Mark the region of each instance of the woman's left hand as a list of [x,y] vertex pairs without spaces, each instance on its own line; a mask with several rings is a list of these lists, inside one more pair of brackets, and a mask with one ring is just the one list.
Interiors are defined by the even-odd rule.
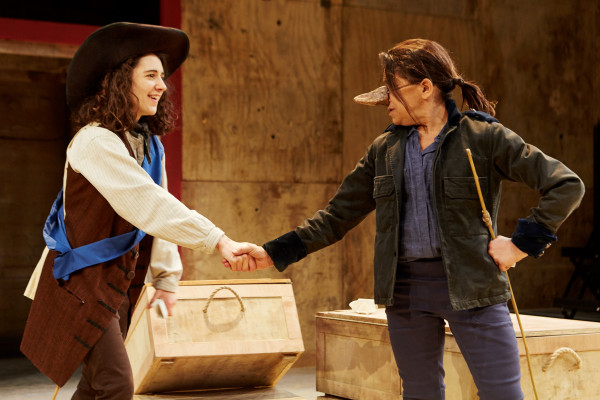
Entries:
[[517,247],[516,247],[510,238],[502,236],[498,236],[488,244],[488,253],[493,259],[501,271],[505,271],[511,268],[519,261],[526,257],[528,255]]
[[148,305],[148,308],[152,308],[155,301],[159,299],[162,299],[166,306],[169,316],[173,315],[175,304],[176,306],[177,298],[176,293],[172,292],[165,291],[160,289],[157,289],[152,299]]

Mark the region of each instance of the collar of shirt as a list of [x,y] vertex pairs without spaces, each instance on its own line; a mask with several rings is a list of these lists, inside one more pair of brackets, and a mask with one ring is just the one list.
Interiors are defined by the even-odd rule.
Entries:
[[416,126],[412,126],[407,136],[407,141],[413,145],[418,144],[419,151],[422,156],[435,151],[443,133],[448,124],[447,122],[442,128],[438,134],[434,139],[434,142],[429,145],[428,147],[421,151],[420,149],[419,134],[418,130]]

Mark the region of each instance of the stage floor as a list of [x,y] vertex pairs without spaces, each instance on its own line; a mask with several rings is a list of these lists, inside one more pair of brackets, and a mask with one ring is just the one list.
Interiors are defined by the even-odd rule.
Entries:
[[[291,369],[279,382],[274,388],[244,389],[224,391],[211,391],[171,395],[136,395],[135,400],[239,400],[309,400],[340,399],[316,391],[316,373],[314,367],[300,367]],[[6,358],[0,360],[0,397],[4,400],[51,400],[56,386],[46,377],[42,374],[25,358]],[[74,392],[80,374],[78,370],[76,373],[58,393],[57,400],[69,400]]]

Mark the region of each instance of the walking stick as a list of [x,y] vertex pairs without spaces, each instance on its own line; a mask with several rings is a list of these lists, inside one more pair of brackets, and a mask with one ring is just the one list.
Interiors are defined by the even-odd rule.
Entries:
[[55,400],[57,395],[60,388],[58,385],[57,385],[55,389],[54,393],[51,400]]
[[[511,300],[522,336],[524,346],[526,353],[528,367],[531,381],[535,397],[536,400],[538,400],[538,395],[533,374],[530,357],[529,349],[527,344],[525,332],[523,327],[521,321],[516,302],[509,276],[507,271],[503,271],[505,272],[511,295]],[[466,151],[472,171],[482,209],[483,219],[490,232],[492,239],[495,239],[495,234],[492,227],[491,218],[486,208],[480,187],[479,180],[473,161],[470,149],[467,148]]]

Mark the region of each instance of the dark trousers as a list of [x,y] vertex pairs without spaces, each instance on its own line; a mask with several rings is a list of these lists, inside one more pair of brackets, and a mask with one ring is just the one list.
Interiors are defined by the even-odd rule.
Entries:
[[130,305],[128,299],[126,299],[117,316],[113,319],[100,339],[84,359],[81,378],[78,384],[76,392],[72,395],[72,400],[132,400],[134,391],[132,370],[124,343],[127,331],[129,309]]
[[445,335],[444,326],[447,321],[470,370],[482,400],[522,400],[523,396],[520,383],[520,362],[516,338],[506,303],[462,311],[452,311],[449,298],[448,284],[441,260],[431,261],[421,260],[399,264],[394,291],[394,304],[386,308],[391,344],[403,386],[403,399],[408,400],[444,400],[445,394],[443,360]]

